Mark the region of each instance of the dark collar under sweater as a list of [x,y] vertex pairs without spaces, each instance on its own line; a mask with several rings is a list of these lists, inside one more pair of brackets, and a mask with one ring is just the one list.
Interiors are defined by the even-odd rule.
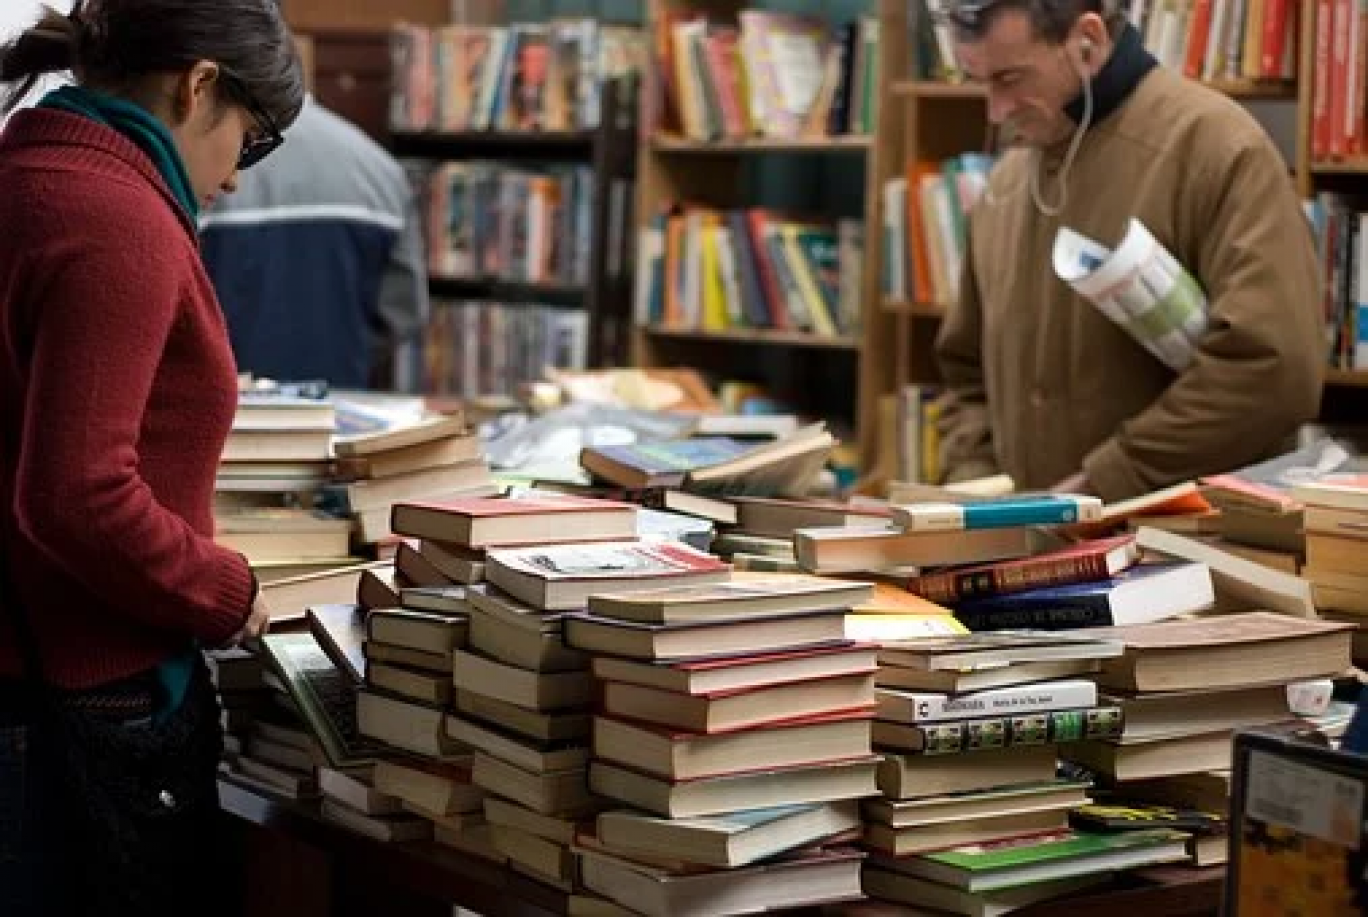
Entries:
[[[1102,122],[1121,106],[1148,73],[1159,64],[1145,48],[1139,32],[1134,26],[1128,23],[1123,28],[1115,43],[1112,54],[1092,81],[1093,107],[1092,126]],[[1084,111],[1084,97],[1082,92],[1064,107],[1064,113],[1076,124],[1081,123]]]

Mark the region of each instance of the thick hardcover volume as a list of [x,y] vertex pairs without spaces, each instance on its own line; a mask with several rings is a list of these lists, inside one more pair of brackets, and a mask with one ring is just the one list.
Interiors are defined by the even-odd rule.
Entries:
[[1042,525],[1064,525],[1101,520],[1103,505],[1099,498],[1085,496],[1049,495],[998,499],[977,503],[923,503],[893,507],[894,522],[908,532],[945,531]]
[[1110,559],[1114,553],[1125,556],[1119,567],[1129,566],[1139,554],[1130,535],[1116,538],[1094,541],[1062,550],[1014,561],[983,565],[921,576],[909,581],[908,590],[934,602],[949,604],[976,598],[1013,594],[1037,589],[1106,579],[1115,572]]

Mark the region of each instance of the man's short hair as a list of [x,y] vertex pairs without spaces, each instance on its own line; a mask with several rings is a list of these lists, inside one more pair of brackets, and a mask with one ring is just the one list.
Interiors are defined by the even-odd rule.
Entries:
[[1077,20],[1086,13],[1091,12],[1102,16],[1111,34],[1115,35],[1125,23],[1125,17],[1119,0],[950,0],[944,7],[944,16],[953,28],[957,38],[970,41],[982,39],[999,15],[1012,9],[1026,13],[1037,37],[1051,44],[1061,44]]

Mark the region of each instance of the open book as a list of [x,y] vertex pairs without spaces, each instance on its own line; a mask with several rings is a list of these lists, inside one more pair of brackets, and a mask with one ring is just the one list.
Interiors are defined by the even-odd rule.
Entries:
[[1208,327],[1208,300],[1194,277],[1161,245],[1143,224],[1133,218],[1119,246],[1114,251],[1066,227],[1061,227],[1055,238],[1052,260],[1056,274],[1170,368],[1179,372],[1191,364],[1197,343]]

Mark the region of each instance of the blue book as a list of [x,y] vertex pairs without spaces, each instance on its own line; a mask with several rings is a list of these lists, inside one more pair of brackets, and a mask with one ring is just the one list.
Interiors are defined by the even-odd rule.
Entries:
[[754,445],[727,437],[699,437],[688,439],[659,442],[585,447],[580,454],[580,465],[596,477],[622,487],[680,487],[690,472],[730,461],[752,449]]
[[1076,495],[1045,494],[1025,496],[1017,496],[966,503],[918,503],[893,507],[894,522],[908,532],[943,531],[1046,525],[1063,525],[1101,520],[1103,510],[1102,501],[1096,497]]
[[1211,607],[1216,600],[1210,570],[1203,564],[1182,562],[1137,565],[1105,580],[1043,588],[1019,593],[987,597],[954,605],[955,617],[970,630],[1035,629],[1053,630],[1086,627],[1131,625],[1158,621]]

